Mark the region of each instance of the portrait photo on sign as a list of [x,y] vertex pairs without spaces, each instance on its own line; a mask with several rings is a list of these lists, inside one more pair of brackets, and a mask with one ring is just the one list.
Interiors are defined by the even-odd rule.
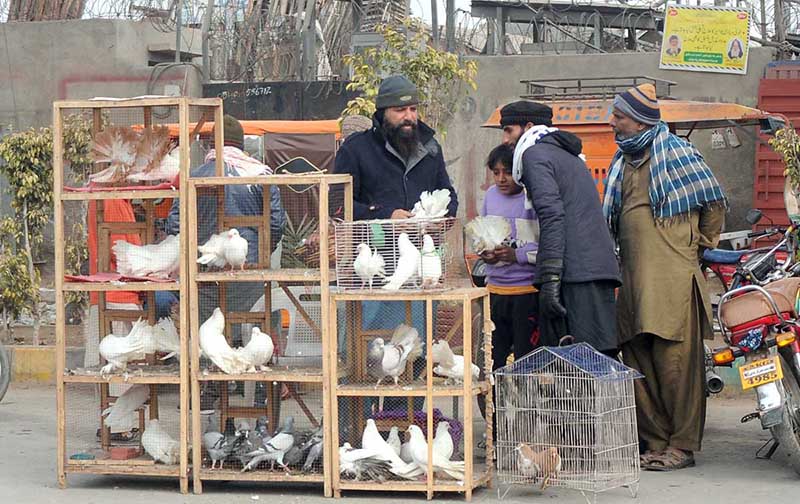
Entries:
[[727,55],[729,59],[741,59],[744,55],[744,50],[742,41],[738,38],[732,38],[728,44],[728,48]]
[[679,36],[675,34],[669,36],[666,50],[665,51],[668,56],[677,57],[682,51],[682,42]]

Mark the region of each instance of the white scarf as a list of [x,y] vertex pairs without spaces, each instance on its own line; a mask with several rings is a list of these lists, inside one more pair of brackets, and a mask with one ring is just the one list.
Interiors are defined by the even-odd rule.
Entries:
[[512,175],[513,179],[517,185],[521,186],[526,194],[525,201],[525,209],[532,209],[532,203],[522,182],[523,168],[522,157],[526,150],[534,145],[545,136],[554,132],[558,131],[558,128],[550,127],[542,125],[535,125],[523,133],[516,145],[514,152],[513,158]]

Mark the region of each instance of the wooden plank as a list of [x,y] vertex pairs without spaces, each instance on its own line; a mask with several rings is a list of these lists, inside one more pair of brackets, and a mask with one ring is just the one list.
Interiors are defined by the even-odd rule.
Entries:
[[67,374],[62,377],[64,383],[106,384],[114,383],[115,384],[180,384],[180,375],[159,375],[155,374],[149,375],[113,375],[105,377],[98,375],[81,375]]
[[344,219],[347,223],[353,221],[353,196],[354,190],[353,186],[352,177],[349,181],[345,183],[344,188],[344,200],[345,212]]
[[[336,395],[342,397],[426,397],[427,391],[427,383],[420,381],[410,384],[404,384],[396,386],[392,384],[382,384],[376,388],[374,384],[367,384],[339,385],[336,390]],[[459,397],[463,396],[463,386],[453,385],[444,386],[440,385],[433,385],[432,393],[433,397]],[[485,392],[489,387],[488,382],[481,382],[472,385],[472,395],[478,395]]]
[[[331,319],[330,312],[331,308],[329,299],[330,273],[330,266],[329,262],[330,250],[328,218],[329,206],[329,186],[327,181],[323,180],[320,185],[319,210],[319,233],[321,290],[320,304],[321,310],[321,325],[324,329]],[[329,340],[335,332],[328,331],[327,335],[323,334],[306,312],[299,304],[293,294],[284,286],[283,288],[291,302],[296,305],[300,314],[314,331],[321,336],[322,342],[323,355],[327,356],[331,345]],[[330,374],[329,365],[323,360],[323,413],[323,418],[327,417],[330,407],[329,389],[330,385]],[[328,497],[332,496],[332,486],[330,470],[329,454],[323,452],[323,471],[324,477],[323,488],[324,496]],[[323,450],[328,453],[331,450]]]
[[[488,385],[485,396],[486,440],[486,448],[485,452],[487,472],[487,478],[486,483],[489,488],[493,488],[494,484],[493,475],[495,465],[494,462],[495,456],[493,438],[494,440],[493,424],[494,414],[495,416],[493,397],[494,391],[492,387]],[[484,325],[483,330],[484,360],[484,375],[489,377],[492,369],[492,334],[494,329],[494,325],[491,318],[490,297],[488,293],[482,298],[483,308],[483,321]]]
[[133,98],[109,100],[62,100],[54,102],[54,109],[95,108],[122,108],[137,107],[160,106],[177,106],[181,103],[196,106],[217,107],[221,109],[223,101],[219,98],[172,97],[165,96],[163,97],[153,97]]
[[[55,288],[56,322],[55,335],[56,339],[57,433],[57,476],[59,488],[66,488],[66,473],[65,469],[66,455],[66,438],[65,389],[63,377],[65,370],[66,348],[65,328],[66,324],[64,290],[65,256],[64,247],[55,246]],[[54,235],[55,243],[65,243],[63,202],[60,198],[64,181],[63,164],[63,124],[60,109],[53,104],[53,143]]]
[[[327,336],[331,343],[330,356],[323,352],[329,361],[329,371],[326,378],[329,384],[328,394],[324,394],[329,400],[328,406],[330,414],[330,421],[325,423],[326,431],[326,440],[323,451],[323,461],[324,471],[328,473],[326,480],[330,480],[332,495],[338,499],[341,495],[341,484],[338,449],[340,445],[339,426],[339,402],[337,393],[339,389],[338,380],[338,319],[338,311],[336,303],[331,297],[328,301],[329,307],[329,322]],[[345,319],[345,323],[350,322]]]
[[[195,258],[194,254],[182,253],[180,258],[179,273],[180,282],[179,303],[179,333],[181,353],[182,357],[180,361],[180,388],[179,396],[180,412],[180,452],[179,456],[180,474],[180,490],[182,494],[188,494],[189,490],[188,476],[189,472],[188,450],[189,444],[189,399],[191,387],[189,373],[189,364],[186,356],[190,355],[188,342],[190,325],[189,320],[189,302],[191,297],[188,279],[188,263],[196,264],[194,260],[189,261],[189,257]],[[178,201],[179,209],[179,231],[181,243],[183,250],[198,250],[195,248],[185,248],[188,242],[189,229],[190,217],[187,198],[190,160],[189,111],[188,101],[184,99],[179,106],[179,164],[180,196]],[[198,436],[203,433],[192,428],[193,435]]]
[[180,465],[166,465],[158,464],[151,466],[143,466],[135,465],[131,466],[103,464],[104,465],[91,465],[72,463],[67,463],[66,468],[67,472],[72,473],[107,475],[123,475],[146,476],[175,477],[179,477]]
[[[215,111],[214,143],[214,148],[217,155],[215,161],[215,173],[216,177],[224,177],[224,157],[218,154],[223,152],[224,148],[224,120],[223,109],[220,105]],[[197,219],[191,221],[193,225],[197,224]],[[193,181],[197,179],[192,179]]]
[[[472,481],[473,477],[473,453],[474,449],[473,440],[473,411],[471,398],[472,382],[473,377],[471,372],[465,372],[463,383],[464,424],[464,450],[465,472],[465,481]],[[465,365],[471,367],[472,359],[472,300],[465,300],[462,306],[462,324],[463,329],[462,334],[463,347],[462,351]],[[471,500],[472,496],[472,485],[466,485],[465,496],[466,500]]]
[[[180,286],[178,282],[116,282],[112,283],[92,282],[81,282],[63,281],[63,291],[94,292],[104,292],[127,291],[139,292],[148,291],[180,291]],[[63,279],[63,275],[57,275],[58,277]]]
[[222,381],[227,382],[231,381],[280,382],[313,383],[323,383],[323,371],[319,369],[314,370],[310,369],[305,371],[297,370],[288,370],[284,372],[276,371],[270,371],[241,374],[228,374],[220,372],[210,373],[204,373],[201,371],[198,377],[199,381],[209,382]]
[[246,269],[243,271],[239,270],[235,271],[211,272],[198,273],[196,281],[201,282],[288,282],[317,283],[321,281],[321,276],[319,270],[301,269],[285,269],[263,270],[254,270]]
[[322,474],[287,473],[283,471],[256,470],[243,473],[238,469],[217,469],[203,468],[198,471],[202,480],[230,481],[269,482],[274,482],[287,483],[291,482],[304,483],[323,483],[324,479]]
[[216,177],[193,177],[189,183],[199,186],[247,185],[318,185],[325,181],[329,184],[337,184],[346,183],[351,180],[351,175],[311,173],[307,175],[268,175],[252,177],[224,177],[220,175]]
[[482,288],[459,287],[459,288],[428,290],[409,290],[391,291],[375,290],[371,291],[361,290],[335,291],[330,294],[338,301],[365,301],[369,300],[394,301],[425,301],[429,299],[437,301],[460,301],[464,299],[475,299],[480,298],[485,294],[486,290]]
[[54,199],[64,201],[108,200],[119,200],[117,199],[132,200],[171,199],[179,196],[179,191],[171,189],[154,189],[152,190],[98,191],[88,192],[63,192]]
[[[202,428],[200,414],[201,407],[200,384],[198,379],[200,371],[200,357],[199,336],[189,338],[191,364],[190,368],[191,384],[191,402],[192,462],[192,468],[202,468]],[[189,309],[190,317],[188,334],[199,335],[199,307],[197,275],[197,263],[193,260],[188,260],[186,267],[188,271],[189,299]],[[189,184],[187,188],[188,200],[185,209],[187,211],[189,224],[196,226],[197,220],[197,193],[196,186]],[[194,470],[193,475],[193,490],[195,494],[202,494],[202,480],[200,476],[200,470]],[[198,244],[196,231],[192,230],[184,234],[189,240],[188,251],[196,251]],[[182,314],[181,318],[182,324],[184,319]]]
[[[427,458],[426,493],[428,501],[433,498],[434,472],[432,460],[433,441],[434,437],[433,397],[433,366],[432,349],[434,328],[433,321],[434,316],[433,305],[433,300],[429,299],[425,302],[426,310],[426,406],[427,420],[426,424],[427,428]],[[471,425],[464,425],[465,430],[471,428]]]

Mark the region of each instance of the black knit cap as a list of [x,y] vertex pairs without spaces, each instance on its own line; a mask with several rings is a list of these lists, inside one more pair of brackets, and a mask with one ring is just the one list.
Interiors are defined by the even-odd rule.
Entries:
[[418,104],[419,100],[418,95],[418,89],[409,79],[402,75],[393,75],[383,80],[379,88],[378,94],[376,98],[376,109],[383,109],[393,107],[405,107],[411,105]]
[[536,125],[552,126],[553,111],[549,106],[534,102],[521,100],[505,105],[500,112],[501,115],[500,122],[501,127],[512,125],[518,125],[523,126],[529,123]]
[[226,114],[223,117],[223,127],[224,145],[231,145],[240,148],[242,148],[244,144],[244,132],[241,123],[233,116]]

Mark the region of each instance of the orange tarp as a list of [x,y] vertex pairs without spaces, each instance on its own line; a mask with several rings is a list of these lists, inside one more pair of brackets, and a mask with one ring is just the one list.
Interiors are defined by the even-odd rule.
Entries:
[[[261,136],[268,133],[279,134],[334,134],[338,140],[340,134],[339,120],[312,120],[306,121],[296,120],[242,120],[239,121],[243,128],[245,135],[254,135]],[[214,121],[208,121],[203,124],[198,133],[202,135],[209,135],[213,132]],[[165,124],[169,128],[170,136],[175,137],[179,136],[179,126],[176,124]],[[193,132],[198,123],[190,123],[189,128],[190,132]]]

